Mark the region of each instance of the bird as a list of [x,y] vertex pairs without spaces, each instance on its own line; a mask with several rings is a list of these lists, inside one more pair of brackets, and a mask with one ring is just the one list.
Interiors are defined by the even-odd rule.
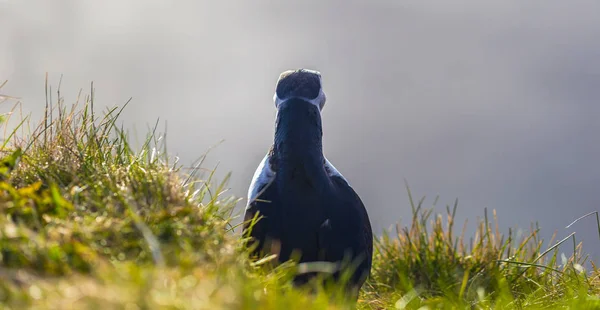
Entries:
[[[323,133],[321,113],[327,100],[323,90],[321,72],[302,68],[282,72],[278,78],[273,99],[277,111],[273,143],[255,171],[249,186],[242,232],[253,243],[251,254],[255,256],[276,254],[278,264],[296,258],[299,263],[324,262],[340,267],[344,261],[354,263],[350,278],[346,283],[349,293],[356,296],[370,274],[372,265],[373,237],[371,225],[367,211],[361,199],[347,180],[323,154],[322,139]],[[320,272],[309,272],[294,277],[294,284],[306,284]],[[333,272],[334,279],[340,280],[343,271],[339,269]]]

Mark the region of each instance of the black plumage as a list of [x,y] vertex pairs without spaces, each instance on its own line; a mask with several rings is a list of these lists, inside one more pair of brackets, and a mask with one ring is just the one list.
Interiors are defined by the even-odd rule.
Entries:
[[[249,190],[249,199],[244,219],[244,233],[249,229],[249,224],[257,213],[263,217],[250,229],[250,236],[259,243],[254,254],[277,253],[279,262],[288,261],[296,252],[300,254],[299,263],[322,261],[337,263],[349,259],[359,263],[352,276],[349,288],[356,294],[370,272],[373,248],[372,232],[367,212],[360,198],[345,179],[325,157],[322,150],[322,135],[321,110],[325,102],[325,96],[322,90],[321,77],[318,72],[299,69],[282,73],[278,82],[275,99],[278,111],[273,145],[256,172]],[[315,274],[303,274],[295,279],[297,283],[305,283]]]

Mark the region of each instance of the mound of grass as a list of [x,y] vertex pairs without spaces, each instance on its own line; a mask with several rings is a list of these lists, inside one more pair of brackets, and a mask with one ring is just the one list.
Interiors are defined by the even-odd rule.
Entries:
[[[586,260],[573,234],[544,250],[536,228],[526,237],[516,241],[511,232],[504,238],[489,222],[487,216],[479,222],[476,236],[468,243],[463,235],[455,236],[454,221],[456,205],[443,215],[423,208],[423,199],[416,203],[410,200],[414,216],[408,227],[399,227],[394,234],[387,233],[377,239],[372,273],[356,304],[345,299],[338,287],[318,285],[312,288],[293,288],[290,280],[299,267],[291,262],[275,268],[264,267],[266,260],[250,261],[239,233],[233,233],[233,208],[238,200],[226,194],[225,181],[216,184],[213,172],[201,173],[202,158],[189,170],[168,155],[164,136],[157,133],[156,127],[150,131],[141,147],[131,147],[128,135],[117,122],[122,109],[112,108],[98,116],[94,111],[93,95],[67,109],[59,94],[56,102],[48,101],[46,116],[36,128],[25,128],[24,122],[6,137],[1,149],[0,175],[0,304],[7,309],[333,309],[522,309],[557,308],[588,309],[600,307],[598,269],[584,270]],[[571,257],[559,257],[558,245],[574,244]]]
[[[398,228],[393,237],[386,233],[378,241],[377,252],[368,294],[380,306],[413,309],[438,309],[472,309],[555,309],[559,308],[582,309],[595,309],[600,306],[600,300],[597,296],[600,291],[599,272],[591,261],[592,271],[586,271],[584,267],[588,259],[581,255],[582,243],[576,244],[574,233],[553,244],[547,250],[542,250],[543,242],[538,238],[539,228],[533,226],[530,234],[516,241],[511,229],[506,237],[500,234],[494,210],[494,229],[489,222],[486,209],[483,220],[479,221],[475,236],[467,243],[464,237],[464,226],[461,236],[454,236],[453,228],[457,205],[447,208],[447,214],[433,214],[431,209],[422,210],[423,198],[415,206],[411,196],[410,201],[414,215],[410,227]],[[559,246],[570,244],[573,254],[568,258],[562,254],[559,258]]]

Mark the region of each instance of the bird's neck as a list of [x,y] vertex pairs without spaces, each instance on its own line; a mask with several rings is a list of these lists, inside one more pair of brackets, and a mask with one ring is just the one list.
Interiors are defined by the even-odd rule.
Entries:
[[288,182],[293,180],[315,187],[320,187],[327,180],[324,165],[324,158],[322,150],[322,127],[320,113],[319,109],[310,103],[299,100],[291,100],[282,104],[278,110],[272,155],[275,161],[277,174],[278,179]]

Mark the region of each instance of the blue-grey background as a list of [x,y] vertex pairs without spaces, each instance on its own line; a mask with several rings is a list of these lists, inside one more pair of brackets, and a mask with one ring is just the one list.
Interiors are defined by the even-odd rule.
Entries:
[[0,0],[0,80],[10,80],[0,93],[20,97],[25,111],[40,119],[44,105],[44,76],[47,71],[54,87],[63,73],[62,89],[66,103],[73,103],[80,88],[86,91],[94,80],[98,107],[120,105],[133,96],[122,121],[141,138],[157,118],[167,122],[169,150],[187,165],[221,140],[225,141],[209,153],[206,169],[219,162],[219,179],[232,170],[231,193],[244,198],[252,173],[272,142],[275,109],[271,98],[279,72],[301,66],[322,71],[328,101],[323,112],[325,154],[351,182],[368,207],[374,228],[378,233],[401,220],[404,225],[411,215],[403,179],[408,180],[415,196],[428,195],[427,205],[440,194],[439,210],[459,197],[459,224],[468,217],[471,229],[485,207],[497,210],[501,227],[520,227],[527,230],[532,221],[539,222],[546,242],[555,230],[560,238],[575,230],[586,251],[600,259],[600,243],[594,220],[590,218],[567,230],[565,226],[580,215],[600,209],[600,140],[600,2],[595,0],[387,1],[208,1],[110,0],[100,1]]

